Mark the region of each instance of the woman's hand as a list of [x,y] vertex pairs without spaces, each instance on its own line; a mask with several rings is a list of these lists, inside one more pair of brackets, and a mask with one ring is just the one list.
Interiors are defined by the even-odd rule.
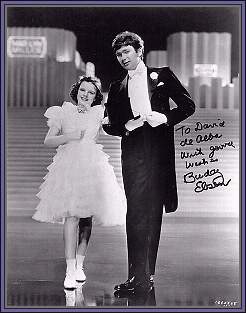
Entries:
[[47,147],[57,147],[60,145],[62,145],[72,141],[80,140],[83,136],[84,135],[84,131],[80,130],[76,130],[72,132],[65,134],[59,135],[59,129],[53,126],[53,127],[50,128],[45,138],[44,143]]
[[79,129],[78,129],[74,131],[66,134],[67,140],[70,141],[74,141],[79,140],[83,137],[84,133],[85,132]]

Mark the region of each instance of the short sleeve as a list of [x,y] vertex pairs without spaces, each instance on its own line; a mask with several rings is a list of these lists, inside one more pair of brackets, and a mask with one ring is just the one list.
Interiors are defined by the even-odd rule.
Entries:
[[57,127],[60,131],[62,128],[63,111],[62,108],[58,106],[51,106],[53,107],[49,107],[44,114],[45,117],[48,118],[47,124],[49,128],[50,127],[54,126]]

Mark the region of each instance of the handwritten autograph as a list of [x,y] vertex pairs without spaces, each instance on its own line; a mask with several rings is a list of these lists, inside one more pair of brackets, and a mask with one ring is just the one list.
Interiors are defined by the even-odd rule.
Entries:
[[[184,161],[186,169],[192,170],[198,167],[207,166],[212,163],[219,162],[220,152],[228,148],[236,148],[232,140],[215,143],[213,141],[221,141],[223,137],[222,131],[226,126],[226,122],[218,118],[217,120],[209,123],[205,123],[198,121],[194,125],[193,129],[184,125],[176,129],[181,135],[180,146],[183,148],[188,148],[193,151],[180,151],[180,158]],[[195,174],[191,171],[184,175],[184,183],[189,184],[194,184],[194,191],[198,193],[224,186],[228,186],[232,179],[225,179],[223,173],[217,168],[207,169],[204,173]],[[191,130],[197,133],[193,138]],[[194,147],[194,145],[199,145],[198,147]],[[197,157],[202,157],[198,159]]]
[[[187,183],[196,183],[194,190],[195,192],[199,193],[208,190],[214,189],[221,186],[228,186],[231,180],[225,181],[223,174],[221,173],[219,169],[210,169],[212,170],[207,169],[204,174],[195,174],[192,172],[190,172],[184,175],[184,182]],[[201,180],[207,177],[212,177],[213,175],[213,178],[211,182],[207,182],[203,180]]]
[[235,148],[234,143],[233,145],[233,141],[228,141],[230,142],[226,142],[219,145],[213,145],[215,146],[211,145],[210,147],[210,151],[211,151],[209,155],[210,158],[213,158],[215,151],[218,151],[223,149],[227,147],[228,146]]

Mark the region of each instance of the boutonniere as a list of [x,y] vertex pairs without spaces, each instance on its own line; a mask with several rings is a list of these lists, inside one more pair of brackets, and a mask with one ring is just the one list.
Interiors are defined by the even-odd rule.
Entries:
[[150,78],[154,80],[156,80],[158,77],[158,73],[156,72],[151,72],[150,74]]

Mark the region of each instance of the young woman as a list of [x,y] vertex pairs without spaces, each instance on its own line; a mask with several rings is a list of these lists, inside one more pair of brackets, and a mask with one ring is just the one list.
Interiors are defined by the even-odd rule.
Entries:
[[108,161],[108,156],[102,151],[102,146],[96,143],[104,115],[104,108],[101,103],[103,98],[98,80],[90,77],[83,77],[73,85],[70,94],[75,103],[64,102],[62,106],[53,106],[47,109],[44,115],[48,120],[49,130],[43,143],[49,147],[58,147],[57,152],[53,159],[52,164],[48,166],[48,173],[44,178],[44,182],[40,187],[40,192],[36,195],[41,199],[32,218],[42,222],[64,223],[64,235],[65,255],[67,267],[64,283],[64,288],[76,288],[76,281],[85,281],[86,277],[83,268],[83,264],[92,228],[92,223],[108,226],[121,225],[125,223],[126,203],[124,193],[118,184],[112,167]]

